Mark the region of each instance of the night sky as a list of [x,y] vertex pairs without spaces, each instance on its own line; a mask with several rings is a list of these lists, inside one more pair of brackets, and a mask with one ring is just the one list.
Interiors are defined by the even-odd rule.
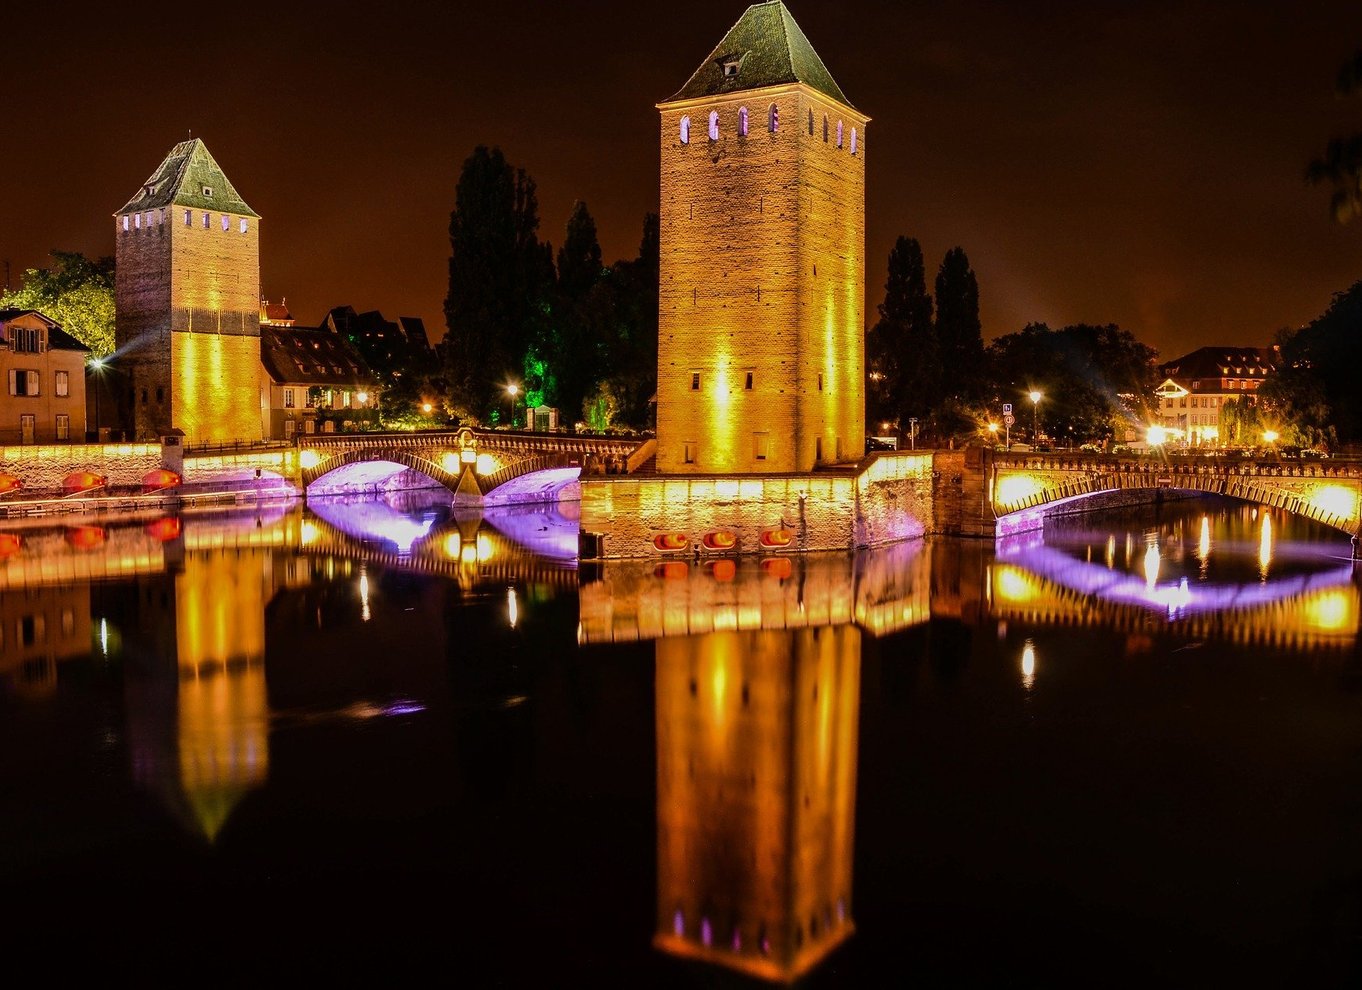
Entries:
[[[461,164],[478,144],[495,145],[538,182],[542,238],[558,246],[574,199],[584,199],[596,220],[606,262],[636,255],[644,214],[658,205],[658,102],[676,92],[747,7],[743,2],[442,3],[169,6],[108,4],[79,14],[47,4],[13,5],[3,20],[9,42],[3,108],[7,150],[0,158],[0,252],[16,285],[23,269],[46,265],[50,248],[113,254],[113,214],[189,131],[202,138],[246,201],[261,215],[262,292],[313,325],[334,305],[422,317],[434,336],[442,334],[449,248],[447,226]],[[1339,65],[1362,41],[1357,2],[1078,2],[1018,3],[788,0],[787,5],[850,100],[867,115],[867,323],[882,299],[887,254],[899,234],[921,241],[931,282],[946,250],[963,246],[978,277],[985,339],[1032,323],[1117,323],[1170,359],[1204,344],[1268,344],[1277,328],[1305,324],[1362,275],[1362,224],[1339,227],[1328,218],[1328,189],[1305,184],[1304,167],[1332,136],[1362,127],[1362,100],[1338,100],[1331,89]]]

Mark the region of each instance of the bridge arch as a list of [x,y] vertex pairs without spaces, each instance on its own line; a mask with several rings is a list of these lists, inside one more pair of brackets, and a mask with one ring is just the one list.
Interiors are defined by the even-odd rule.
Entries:
[[392,447],[360,447],[346,450],[321,460],[314,465],[301,467],[301,483],[305,493],[316,482],[327,476],[353,465],[367,463],[390,463],[414,470],[428,477],[434,482],[447,488],[452,492],[459,491],[460,475],[452,474],[433,461],[412,450]]
[[1186,463],[1116,462],[1069,460],[1052,458],[1000,459],[992,465],[990,493],[999,536],[1040,528],[1045,517],[1082,503],[1124,504],[1158,498],[1163,491],[1215,494],[1276,508],[1307,518],[1353,537],[1357,535],[1362,508],[1362,471],[1352,467],[1341,469],[1286,467],[1277,462],[1218,463],[1212,458],[1188,458]]

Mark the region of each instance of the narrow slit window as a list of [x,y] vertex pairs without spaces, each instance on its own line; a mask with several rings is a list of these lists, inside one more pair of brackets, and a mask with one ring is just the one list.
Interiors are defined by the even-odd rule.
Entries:
[[747,137],[749,128],[749,115],[747,107],[740,107],[738,115],[738,135],[741,137]]
[[184,210],[184,225],[188,227],[192,225],[192,211],[188,210]]
[[130,228],[130,224],[128,215],[124,215],[122,218],[122,228],[124,232],[128,232]]
[[210,229],[211,223],[210,213],[204,212],[202,216],[202,224],[204,230]]
[[682,116],[679,127],[679,137],[680,143],[684,145],[689,143],[690,131],[690,116]]
[[823,373],[819,372],[817,376],[817,388],[819,392],[823,391],[824,386],[824,382]]
[[230,229],[230,216],[224,215],[221,220],[222,231],[227,233]]
[[240,233],[244,234],[248,232],[249,226],[247,218],[241,218],[239,223],[239,227]]
[[751,391],[753,389],[754,381],[754,373],[751,371],[747,371],[745,377],[745,390]]
[[825,115],[822,120],[822,138],[825,143],[829,141],[829,122],[827,116]]
[[719,137],[719,116],[717,111],[711,111],[708,120],[708,136],[710,141],[717,141]]
[[851,131],[850,146],[850,153],[853,155],[857,154],[858,146],[858,135],[856,127],[852,127]]
[[815,124],[813,111],[810,109],[808,112],[808,132],[811,137],[814,133]]
[[836,145],[840,150],[844,145],[844,126],[843,121],[838,120],[836,127]]
[[699,372],[692,372],[691,379],[690,388],[692,391],[696,391],[700,390],[701,376]]
[[779,128],[779,112],[776,104],[771,104],[769,108],[768,117],[768,125],[770,133],[777,133]]

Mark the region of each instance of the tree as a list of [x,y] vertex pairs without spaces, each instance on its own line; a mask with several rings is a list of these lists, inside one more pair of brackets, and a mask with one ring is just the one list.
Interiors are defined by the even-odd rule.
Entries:
[[1282,366],[1258,390],[1259,401],[1272,411],[1280,433],[1282,427],[1305,428],[1327,435],[1330,430],[1344,443],[1362,440],[1362,396],[1357,389],[1355,370],[1362,358],[1362,286],[1361,280],[1342,292],[1336,293],[1328,309],[1309,324],[1295,331],[1284,331],[1278,335]]
[[20,289],[5,292],[0,298],[0,307],[37,310],[56,322],[68,333],[90,349],[94,357],[106,357],[115,351],[115,309],[114,258],[104,257],[92,261],[80,253],[54,250],[50,253],[55,262],[51,268],[26,270]]
[[607,325],[611,317],[608,300],[602,300],[594,291],[604,275],[596,226],[584,201],[575,202],[567,224],[564,242],[557,255],[557,304],[545,345],[539,349],[555,372],[555,386],[548,397],[573,424],[585,417],[584,402],[603,376]]
[[924,261],[920,245],[916,239],[899,236],[889,256],[884,300],[878,307],[879,319],[870,332],[867,344],[869,381],[867,419],[873,424],[889,421],[900,434],[911,416],[926,422],[928,412],[939,403],[943,395],[939,347],[932,319],[934,302],[926,290]]
[[935,324],[944,386],[948,394],[967,404],[981,395],[983,390],[984,350],[979,313],[978,284],[963,248],[956,247],[947,252],[937,273],[935,285],[936,320]]
[[[1345,223],[1362,212],[1362,132],[1330,140],[1323,155],[1311,161],[1306,170],[1306,180],[1316,185],[1325,183],[1334,186],[1329,208],[1336,222]],[[1362,50],[1358,50],[1341,66],[1335,86],[1336,96],[1343,97],[1362,95]]]
[[553,276],[551,249],[536,237],[539,223],[535,182],[522,170],[511,167],[499,149],[478,146],[464,164],[456,190],[456,204],[450,219],[449,293],[445,303],[446,335],[440,347],[451,415],[478,421],[499,418],[507,384],[517,379],[533,341],[540,339],[550,311]]

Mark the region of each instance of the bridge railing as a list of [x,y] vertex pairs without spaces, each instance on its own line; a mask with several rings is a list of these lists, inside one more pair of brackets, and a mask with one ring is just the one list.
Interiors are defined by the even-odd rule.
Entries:
[[1362,478],[1362,462],[1353,460],[1257,458],[1250,459],[1200,455],[1141,456],[1063,452],[998,452],[993,455],[993,467],[1026,470],[1066,470],[1105,474],[1158,474],[1211,475],[1227,477],[1259,477]]

